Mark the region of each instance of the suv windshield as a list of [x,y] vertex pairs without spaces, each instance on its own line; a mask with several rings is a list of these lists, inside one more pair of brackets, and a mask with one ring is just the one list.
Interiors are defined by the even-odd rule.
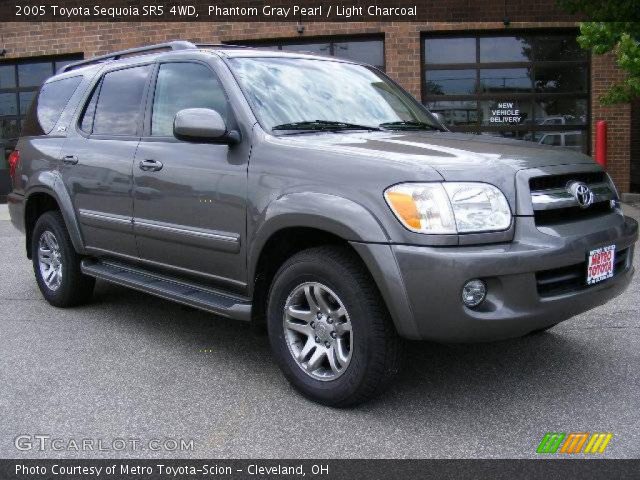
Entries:
[[425,108],[378,71],[364,66],[334,61],[294,58],[236,58],[230,59],[233,70],[262,126],[267,130],[280,131],[322,130],[327,131],[364,129],[375,130],[379,127],[396,130],[442,129]]

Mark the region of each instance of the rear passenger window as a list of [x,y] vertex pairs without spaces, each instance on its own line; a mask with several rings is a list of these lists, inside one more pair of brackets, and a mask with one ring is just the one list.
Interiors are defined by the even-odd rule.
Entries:
[[43,85],[37,97],[36,105],[31,113],[36,112],[38,122],[44,134],[50,133],[59,119],[69,100],[82,80],[81,75],[76,77],[68,78],[47,83]]
[[[143,94],[147,79],[152,67],[149,65],[108,72],[102,80],[100,87],[95,90],[88,104],[81,122],[81,127],[84,131],[99,135],[136,135],[142,112],[141,106]],[[89,119],[93,114],[93,121]]]
[[223,118],[227,118],[227,100],[223,89],[216,75],[207,67],[201,64],[193,63],[167,63],[161,65],[158,73],[154,98],[151,126],[151,136],[173,136],[173,122],[177,111],[188,108],[207,108],[216,110]]

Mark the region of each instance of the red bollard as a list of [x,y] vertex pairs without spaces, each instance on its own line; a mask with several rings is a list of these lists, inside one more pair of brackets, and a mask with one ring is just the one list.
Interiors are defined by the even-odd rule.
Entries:
[[607,122],[602,120],[596,122],[595,154],[595,158],[596,162],[606,169],[607,163]]

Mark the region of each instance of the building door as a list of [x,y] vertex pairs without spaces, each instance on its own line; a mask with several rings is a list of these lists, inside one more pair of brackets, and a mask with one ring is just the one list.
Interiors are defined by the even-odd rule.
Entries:
[[443,114],[450,129],[456,131],[505,137],[555,145],[589,153],[589,55],[577,45],[575,31],[532,32],[468,35],[431,35],[423,37],[423,102],[431,111]]
[[34,58],[0,61],[0,203],[9,192],[10,188],[7,160],[9,154],[14,149],[18,139],[24,119],[36,93],[43,82],[63,66],[74,61],[82,59],[82,55],[66,55],[43,58]]

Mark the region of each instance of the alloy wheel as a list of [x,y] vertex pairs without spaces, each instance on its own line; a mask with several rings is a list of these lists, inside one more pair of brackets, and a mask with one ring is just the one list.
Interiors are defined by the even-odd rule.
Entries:
[[349,315],[342,301],[331,289],[317,282],[307,282],[296,287],[287,298],[284,309],[284,326],[285,338],[290,352],[299,367],[307,374],[317,380],[326,381],[334,380],[345,372],[351,360],[353,349],[353,340],[352,327]]
[[55,291],[59,288],[62,282],[63,274],[63,267],[62,256],[59,244],[54,234],[50,230],[46,230],[40,235],[38,246],[38,263],[41,276],[45,284],[50,290]]

